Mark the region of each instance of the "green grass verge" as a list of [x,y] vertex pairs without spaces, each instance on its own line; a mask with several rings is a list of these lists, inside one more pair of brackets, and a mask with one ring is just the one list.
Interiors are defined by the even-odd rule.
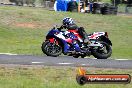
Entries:
[[127,58],[132,59],[132,38],[131,40],[132,34],[132,24],[131,26],[132,20],[132,16],[117,16],[111,15],[107,16],[99,15],[87,14],[79,13],[59,12],[49,11],[42,8],[38,8],[20,7],[15,7],[5,6],[1,6],[0,9],[0,52],[3,53],[13,53],[22,54],[39,55],[43,55],[42,51],[41,50],[41,45],[47,33],[52,27],[55,24],[61,24],[61,21],[63,18],[68,16],[73,18],[79,26],[83,26],[88,33],[91,33],[95,31],[106,31],[109,33],[109,37],[113,44],[112,49],[113,47],[113,51],[112,58]]
[[[128,84],[87,84],[83,86],[80,86],[76,81],[77,67],[56,67],[42,67],[36,66],[38,67],[32,66],[34,67],[28,66],[30,67],[24,67],[18,66],[14,67],[10,66],[11,67],[5,67],[1,66],[0,69],[0,88],[132,88],[132,83]],[[87,73],[92,74],[131,74],[132,76],[132,70],[114,69],[110,69],[92,68],[87,68]]]

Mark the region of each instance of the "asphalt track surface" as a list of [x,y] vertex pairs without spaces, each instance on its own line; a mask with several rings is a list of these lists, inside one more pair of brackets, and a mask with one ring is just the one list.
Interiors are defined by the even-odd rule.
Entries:
[[132,69],[132,60],[123,60],[107,59],[100,59],[84,58],[75,58],[67,56],[54,57],[44,56],[39,56],[23,55],[10,55],[0,54],[0,64],[7,64],[22,65],[37,65],[52,66],[74,66],[72,67],[77,66],[93,67],[98,68],[113,68],[128,69]]

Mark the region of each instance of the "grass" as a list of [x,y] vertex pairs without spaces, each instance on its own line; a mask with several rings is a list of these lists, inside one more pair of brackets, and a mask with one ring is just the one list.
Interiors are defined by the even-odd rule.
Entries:
[[[38,67],[32,66],[27,67],[25,66],[23,67],[19,66],[11,67],[13,66],[8,67],[4,66],[0,66],[0,88],[130,88],[132,87],[132,83],[128,84],[87,84],[83,86],[80,86],[76,81],[77,67],[56,67],[46,67],[36,66]],[[116,69],[118,70],[112,69],[104,69],[106,70],[99,68],[87,68],[87,73],[92,74],[124,74],[128,74],[128,73],[132,75],[132,70],[128,70]]]
[[88,14],[79,13],[59,12],[50,11],[46,10],[43,8],[16,7],[6,6],[0,6],[0,52],[3,53],[11,53],[37,55],[43,55],[42,51],[41,50],[41,45],[48,31],[52,28],[54,24],[61,24],[61,21],[63,18],[68,16],[73,18],[79,26],[83,26],[88,33],[91,33],[97,31],[107,31],[109,35],[109,37],[113,44],[112,49],[113,47],[113,53],[111,58],[125,58],[132,59],[132,38],[131,40],[132,34],[132,24],[131,26],[132,20],[132,16],[118,16],[110,15],[108,16]]
[[[67,16],[71,17],[75,19],[77,24],[84,27],[89,34],[89,32],[100,31],[107,31],[111,40],[113,44],[112,49],[113,47],[113,53],[111,58],[125,58],[132,59],[132,42],[131,38],[132,32],[132,27],[131,25],[132,21],[131,16],[115,16],[111,15],[107,16],[89,14],[75,13],[63,12],[59,12],[49,11],[42,8],[17,7],[1,6],[0,7],[0,52],[3,53],[11,53],[37,55],[43,55],[43,54],[40,47],[42,43],[45,38],[46,34],[49,30],[55,24],[61,23],[62,19]],[[27,66],[17,66],[13,67],[9,65],[10,66],[0,66],[0,88],[132,88],[132,83],[124,85],[125,84],[89,84],[82,86],[81,86],[77,84],[75,78],[76,78],[77,70],[76,72],[77,67],[57,67],[31,66],[25,67]],[[131,74],[132,76],[132,70],[126,69],[113,69],[93,68],[86,68],[88,73],[93,74]]]

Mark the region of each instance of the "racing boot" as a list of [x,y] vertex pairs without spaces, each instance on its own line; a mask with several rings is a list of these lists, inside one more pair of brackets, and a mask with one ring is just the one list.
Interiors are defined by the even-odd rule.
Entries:
[[86,48],[87,46],[88,45],[92,43],[88,40],[90,39],[84,39],[84,43],[83,41],[84,45],[83,43],[82,48]]
[[88,40],[90,39],[84,39],[84,44],[90,44],[92,43]]

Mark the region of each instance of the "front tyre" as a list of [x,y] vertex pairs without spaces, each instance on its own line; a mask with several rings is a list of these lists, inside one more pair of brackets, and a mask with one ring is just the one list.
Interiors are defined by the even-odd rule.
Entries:
[[96,49],[92,50],[92,53],[95,58],[100,59],[106,59],[111,56],[112,53],[112,49],[110,45],[105,42],[101,42],[101,43],[103,46],[102,47],[98,47],[98,49]]
[[43,41],[41,48],[44,54],[48,55],[46,56],[51,56],[55,57],[59,56],[62,52],[62,47],[59,45],[54,43],[48,42],[50,41],[45,41],[44,43]]
[[73,55],[74,58],[77,58],[81,55],[75,54],[77,55]]

